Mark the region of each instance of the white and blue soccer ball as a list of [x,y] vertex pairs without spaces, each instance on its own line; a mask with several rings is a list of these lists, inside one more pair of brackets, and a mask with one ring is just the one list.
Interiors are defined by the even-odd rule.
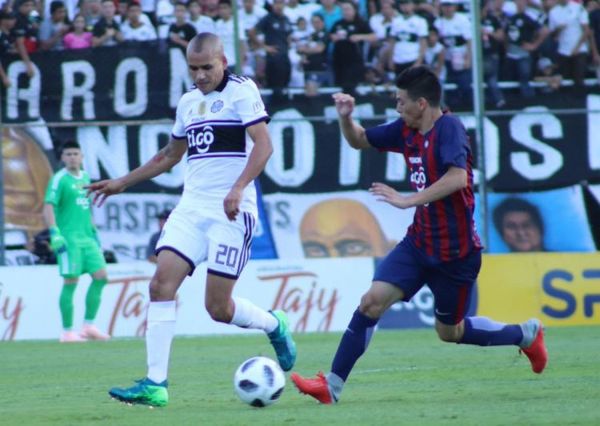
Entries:
[[278,400],[284,390],[285,384],[285,377],[284,373],[278,364],[272,359],[265,357],[257,356],[244,361],[238,368],[234,376],[234,387],[237,394],[242,401],[254,407],[265,407],[272,404]]

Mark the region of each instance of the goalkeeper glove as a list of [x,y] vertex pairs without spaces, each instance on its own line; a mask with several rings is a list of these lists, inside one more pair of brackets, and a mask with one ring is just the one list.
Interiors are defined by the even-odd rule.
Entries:
[[66,242],[65,238],[61,235],[60,230],[56,227],[52,227],[49,229],[50,233],[50,246],[52,250],[56,253],[60,253],[67,250]]

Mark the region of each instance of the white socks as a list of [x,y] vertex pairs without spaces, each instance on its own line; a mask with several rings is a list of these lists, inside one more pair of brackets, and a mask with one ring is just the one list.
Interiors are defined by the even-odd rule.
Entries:
[[[146,342],[148,371],[147,377],[156,383],[160,383],[167,379],[167,375],[171,344],[175,333],[176,317],[176,301],[165,301],[163,302],[150,302],[147,317]],[[232,298],[235,304],[233,317],[231,323],[243,328],[260,329],[268,333],[274,331],[278,326],[278,320],[268,312],[258,307],[248,300],[241,298]]]
[[175,331],[176,317],[176,301],[164,301],[162,302],[150,302],[147,315],[146,343],[148,371],[147,377],[156,383],[160,383],[166,380],[169,361],[170,351],[171,345]]
[[231,324],[236,325],[242,328],[260,329],[268,333],[270,333],[276,329],[279,324],[277,319],[271,314],[255,305],[247,299],[242,298],[232,297],[235,305]]

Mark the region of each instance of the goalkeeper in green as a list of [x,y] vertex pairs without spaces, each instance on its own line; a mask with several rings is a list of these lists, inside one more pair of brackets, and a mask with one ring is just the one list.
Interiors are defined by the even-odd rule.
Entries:
[[[50,179],[46,192],[44,210],[44,218],[50,231],[50,245],[57,257],[60,274],[64,280],[59,303],[62,319],[63,332],[60,338],[60,342],[75,342],[89,340],[108,340],[110,336],[102,332],[93,324],[99,308],[103,288],[107,282],[106,265],[91,214],[91,204],[86,195],[85,186],[91,182],[89,176],[82,168],[83,156],[78,142],[68,141],[61,148],[61,160],[65,166]],[[73,330],[73,298],[79,276],[87,272],[93,277],[86,296],[84,325],[79,334]]]

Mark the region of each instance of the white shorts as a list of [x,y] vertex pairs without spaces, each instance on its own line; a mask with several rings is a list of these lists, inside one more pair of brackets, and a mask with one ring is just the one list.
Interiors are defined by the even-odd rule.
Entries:
[[241,212],[233,222],[228,220],[223,212],[219,214],[205,214],[201,211],[178,207],[171,213],[164,226],[156,247],[156,254],[163,250],[170,250],[176,253],[190,265],[192,274],[196,266],[206,260],[208,272],[217,275],[237,280],[249,258],[251,243],[256,221],[253,215],[247,212]]

